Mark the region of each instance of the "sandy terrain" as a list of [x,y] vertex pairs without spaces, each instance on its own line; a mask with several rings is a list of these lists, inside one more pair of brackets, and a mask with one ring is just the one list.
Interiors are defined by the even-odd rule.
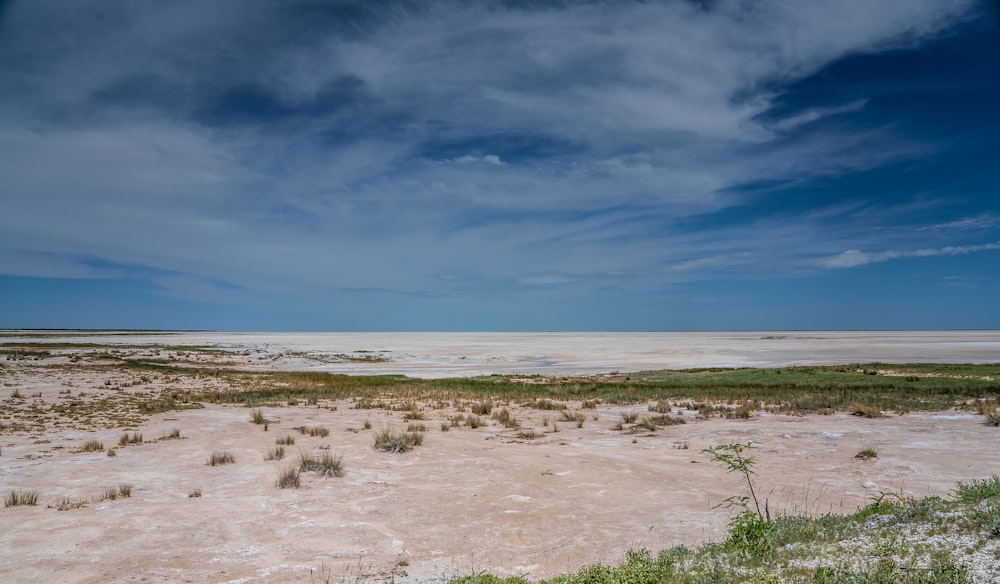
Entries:
[[0,343],[36,340],[123,345],[143,344],[210,345],[245,354],[243,359],[248,366],[296,370],[310,369],[355,374],[379,374],[396,373],[419,377],[451,377],[491,374],[591,374],[608,372],[707,367],[776,367],[798,365],[867,362],[912,362],[967,363],[1000,362],[1000,331],[906,331],[639,333],[250,333],[88,334],[84,336],[26,337],[0,330]]
[[[130,377],[75,366],[58,353],[43,361],[3,362],[1,405],[6,419],[32,420],[23,430],[0,433],[0,495],[15,489],[38,492],[38,505],[0,509],[0,582],[273,582],[348,581],[360,575],[395,576],[397,582],[428,581],[482,570],[540,578],[595,562],[618,562],[629,547],[659,549],[723,538],[729,513],[713,507],[728,496],[744,493],[739,479],[711,462],[700,449],[722,443],[754,441],[760,484],[773,512],[851,512],[879,491],[918,496],[947,495],[957,482],[1000,472],[1000,434],[970,413],[915,413],[872,420],[843,415],[798,417],[761,414],[748,420],[698,419],[686,411],[687,424],[634,433],[612,429],[624,412],[644,413],[644,406],[569,407],[586,415],[582,428],[554,413],[505,404],[534,439],[525,439],[494,421],[482,428],[442,427],[464,404],[422,404],[427,429],[423,445],[403,455],[375,451],[372,434],[385,428],[406,428],[402,411],[355,409],[349,400],[264,408],[268,428],[251,423],[248,408],[224,405],[150,415],[141,422],[88,411],[84,405],[207,382],[176,376]],[[288,352],[383,350],[395,356],[405,352],[388,341],[318,348],[253,338],[242,343],[241,366],[280,367]],[[299,453],[319,453],[325,449],[342,456],[347,475],[336,479],[304,473],[301,489],[278,489],[275,484],[280,472],[296,464]],[[575,364],[614,340],[598,334],[590,347],[567,351],[462,345],[462,355],[512,355],[521,350]],[[987,356],[997,342],[997,333],[956,333],[956,340],[922,341],[934,347]],[[32,403],[74,400],[85,414],[33,414]],[[278,436],[294,436],[284,460],[264,460]],[[143,433],[143,443],[117,448],[114,458],[106,455],[126,429]],[[101,501],[106,488],[131,484],[131,497]],[[234,464],[211,467],[205,461],[216,450],[234,454]],[[423,346],[421,355],[455,355],[456,348]],[[878,450],[878,459],[863,462],[853,456],[865,447]],[[302,426],[326,428],[329,436],[307,436],[296,430]],[[101,440],[106,451],[80,452],[85,440]],[[921,342],[909,340],[915,351],[900,360],[920,360]],[[198,335],[168,343],[216,343]],[[60,502],[83,505],[58,511]],[[178,428],[181,439],[162,439]],[[649,368],[637,358],[627,366]]]

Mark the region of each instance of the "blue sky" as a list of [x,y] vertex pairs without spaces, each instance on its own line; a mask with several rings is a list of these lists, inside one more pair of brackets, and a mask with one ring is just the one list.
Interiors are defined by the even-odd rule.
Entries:
[[501,1],[272,1],[14,0],[0,3],[0,327],[159,328],[265,330],[654,330],[1000,328],[1000,21],[995,3],[958,0],[704,0],[587,2]]

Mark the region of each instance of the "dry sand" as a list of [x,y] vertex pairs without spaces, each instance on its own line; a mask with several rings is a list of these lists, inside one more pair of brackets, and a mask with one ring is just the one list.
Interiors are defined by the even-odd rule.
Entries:
[[[774,512],[851,512],[879,491],[916,496],[947,495],[957,482],[1000,472],[1000,435],[971,413],[913,413],[870,420],[843,415],[798,417],[761,414],[749,420],[695,420],[649,433],[628,434],[611,429],[625,411],[643,412],[643,407],[602,406],[587,411],[583,428],[560,420],[559,413],[509,407],[522,426],[541,436],[528,441],[500,425],[440,430],[455,408],[427,409],[425,444],[404,455],[375,452],[372,433],[388,427],[405,429],[402,412],[353,409],[350,401],[320,403],[264,409],[269,429],[251,423],[247,408],[223,405],[154,415],[132,429],[142,432],[146,443],[116,449],[116,457],[77,451],[88,438],[115,446],[122,429],[89,430],[86,421],[46,418],[43,429],[0,434],[0,494],[19,489],[38,491],[38,506],[0,509],[0,582],[308,582],[364,575],[395,576],[397,582],[426,581],[488,569],[496,573],[543,577],[594,562],[618,562],[628,548],[659,549],[723,538],[729,513],[714,506],[728,496],[743,493],[740,478],[711,463],[701,449],[721,443],[754,441],[760,482]],[[45,362],[4,362],[4,393],[17,389],[26,400],[3,399],[3,408],[25,410],[35,400],[55,401],[67,390],[86,399],[184,386],[192,380],[159,378],[148,381],[110,378],[99,370],[45,367],[64,358],[54,357]],[[240,366],[283,367],[288,352],[324,351],[328,356],[359,350],[455,357],[460,348],[422,345],[408,352],[404,341],[385,336],[376,343],[356,341],[333,347],[298,346],[292,340],[246,340]],[[293,465],[299,452],[318,453],[326,449],[343,456],[347,476],[327,479],[304,473],[300,489],[279,489],[274,485],[280,471]],[[988,358],[998,342],[998,333],[956,333],[956,340],[896,340],[915,349],[898,360],[929,360],[920,351],[925,344],[967,355]],[[634,346],[627,336],[597,335],[563,355],[540,336],[524,354],[554,356],[568,368],[614,343],[625,356]],[[473,344],[465,336],[461,355],[518,357],[514,349]],[[284,460],[264,460],[277,436],[295,436]],[[133,485],[130,498],[99,501],[106,487]],[[210,468],[206,457],[222,449],[235,455],[236,463]],[[824,339],[845,351],[844,360],[859,361],[848,341]],[[295,431],[300,426],[326,427],[330,435],[310,437]],[[619,369],[650,368],[644,358],[621,359]],[[878,450],[878,459],[863,462],[853,456],[864,447]],[[205,344],[204,335],[155,342]],[[53,508],[62,498],[85,504],[62,512]],[[756,352],[734,341],[726,352]],[[157,441],[176,427],[183,438]],[[114,392],[105,382],[137,384]],[[754,364],[779,357],[756,354]],[[341,365],[381,367],[386,363]]]

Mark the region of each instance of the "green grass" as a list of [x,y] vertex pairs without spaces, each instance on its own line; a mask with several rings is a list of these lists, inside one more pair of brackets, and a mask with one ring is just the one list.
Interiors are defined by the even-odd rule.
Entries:
[[878,457],[878,454],[876,450],[871,448],[867,448],[858,452],[854,457],[858,459],[865,460],[874,459]]
[[[973,581],[967,562],[984,562],[984,555],[975,560],[969,555],[974,549],[984,553],[989,581],[1000,579],[1000,477],[996,476],[959,484],[953,500],[931,497],[921,499],[881,496],[851,515],[781,516],[768,521],[753,513],[740,513],[733,517],[725,540],[692,548],[680,546],[654,553],[641,549],[629,551],[619,565],[590,565],[562,575],[532,581],[545,584],[675,584],[716,583],[887,584],[965,584]],[[526,584],[528,579],[480,573],[450,580],[452,584]]]

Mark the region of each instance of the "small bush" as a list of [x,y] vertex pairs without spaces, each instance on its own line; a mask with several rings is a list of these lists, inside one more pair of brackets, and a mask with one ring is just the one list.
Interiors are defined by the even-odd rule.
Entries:
[[265,460],[280,460],[284,458],[285,454],[285,448],[282,446],[277,446],[268,451],[268,452],[265,456]]
[[974,480],[968,483],[958,482],[955,493],[956,498],[965,503],[977,503],[981,501],[1000,497],[1000,476],[994,474],[989,478],[978,480]]
[[376,449],[388,452],[401,453],[411,450],[417,446],[421,445],[423,441],[423,434],[416,432],[400,432],[387,429],[375,435],[374,445]]
[[638,417],[637,413],[632,411],[627,412],[622,412],[621,415],[623,423],[629,423],[627,424],[635,423]]
[[179,439],[182,437],[181,432],[178,428],[174,428],[163,438],[168,439]]
[[302,472],[316,472],[323,476],[340,477],[344,475],[343,463],[341,455],[332,456],[329,452],[325,452],[318,458],[303,453],[300,456],[300,465],[299,470]]
[[37,503],[38,493],[34,491],[20,491],[14,490],[4,498],[4,507],[27,506],[35,506]]
[[426,417],[424,413],[417,410],[412,410],[404,413],[403,419],[407,421],[416,420],[426,420]]
[[259,408],[251,413],[251,419],[252,423],[260,425],[264,424],[268,422],[263,413]]
[[215,451],[209,458],[207,464],[210,466],[217,466],[236,462],[233,454],[227,451]]
[[107,451],[107,456],[110,457],[116,457],[117,453],[115,449],[110,447]]
[[464,419],[466,426],[470,428],[478,428],[484,425],[482,419],[477,416],[471,415],[467,415]]
[[287,446],[294,445],[295,441],[294,437],[290,435],[285,436],[276,438],[275,444],[281,446]]
[[416,424],[412,423],[407,426],[407,431],[412,432],[427,432],[427,427],[422,423]]
[[855,402],[849,407],[849,411],[852,415],[869,418],[878,418],[882,416],[882,412],[877,406],[870,404]]
[[298,469],[294,468],[290,468],[285,470],[280,474],[277,482],[277,486],[282,489],[287,488],[300,488],[300,473]]
[[860,451],[855,455],[855,458],[863,460],[873,459],[878,457],[877,451],[871,448],[867,448]]
[[103,443],[95,439],[85,441],[81,449],[82,452],[96,452],[103,451],[104,449]]

